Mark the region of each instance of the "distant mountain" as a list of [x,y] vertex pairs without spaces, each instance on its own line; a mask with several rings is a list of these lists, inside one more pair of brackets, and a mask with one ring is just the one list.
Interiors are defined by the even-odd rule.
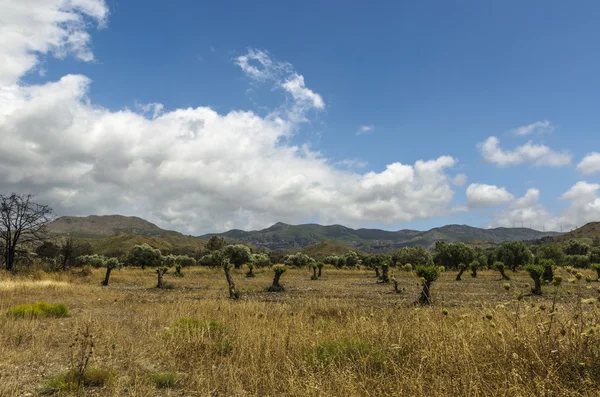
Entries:
[[48,231],[52,233],[61,234],[69,234],[79,238],[96,238],[109,236],[118,233],[125,233],[138,235],[159,237],[164,236],[181,236],[181,233],[174,231],[161,229],[156,225],[141,218],[132,216],[131,217],[116,215],[94,216],[79,217],[67,216],[59,217],[48,224]]
[[485,242],[494,244],[514,240],[533,240],[548,236],[556,236],[560,234],[556,232],[542,232],[526,228],[505,228],[485,229],[462,225],[449,225],[425,231],[408,230],[392,231],[387,231],[376,229],[353,229],[339,225],[324,226],[316,224],[290,225],[283,223],[278,223],[266,229],[248,232],[235,229],[224,233],[203,235],[203,239],[215,235],[220,236],[231,242],[251,243],[257,246],[277,250],[302,249],[328,240],[332,244],[341,245],[369,252],[386,251],[412,245],[432,246],[438,241],[455,242],[459,241],[477,243]]

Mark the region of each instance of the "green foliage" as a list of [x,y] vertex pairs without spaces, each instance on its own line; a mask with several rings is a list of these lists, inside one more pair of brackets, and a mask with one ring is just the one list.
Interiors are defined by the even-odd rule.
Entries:
[[141,268],[150,267],[155,267],[162,266],[163,260],[161,253],[158,249],[153,248],[147,244],[140,245],[136,245],[129,253],[127,257],[127,262],[129,265],[143,267]]
[[402,267],[404,271],[408,272],[412,272],[413,269],[413,265],[411,263],[407,263]]
[[351,268],[355,267],[361,264],[361,262],[360,258],[356,252],[352,251],[348,251],[348,252],[344,257],[344,263],[346,267]]
[[597,277],[599,281],[600,279],[600,263],[592,263],[589,268],[597,272]]
[[390,262],[391,262],[391,258],[389,255],[381,254],[371,254],[369,255],[365,255],[363,260],[362,261],[363,264],[368,267],[372,269],[376,268],[377,267],[382,267],[384,264],[389,266]]
[[481,266],[479,261],[475,260],[470,263],[469,267],[472,273],[472,277],[476,277],[477,276],[477,272],[480,267]]
[[566,255],[588,255],[588,254],[590,250],[590,246],[584,243],[577,240],[572,239],[568,241],[564,247],[564,251]]
[[440,274],[440,267],[435,265],[430,265],[426,266],[420,266],[416,268],[416,275],[419,277],[423,278],[425,282],[429,283],[433,282],[438,279],[438,278]]
[[548,259],[542,259],[538,261],[538,264],[544,268],[544,270],[542,276],[543,280],[550,282],[554,279],[553,267],[555,264],[554,260]]
[[400,249],[396,251],[392,254],[392,261],[395,266],[403,266],[406,264],[412,264],[416,266],[424,266],[428,264],[432,261],[433,257],[429,250],[422,246],[418,245],[419,246],[405,247]]
[[567,255],[565,258],[565,263],[569,266],[571,266],[575,268],[586,268],[589,266],[590,262],[590,257],[587,255]]
[[474,259],[474,250],[462,243],[454,243],[436,242],[433,259],[434,263],[439,266],[444,266],[451,269],[458,269],[461,263],[471,263]]
[[514,271],[519,267],[531,263],[533,256],[531,252],[523,242],[518,241],[504,242],[497,248],[495,256],[497,260],[502,262],[509,268]]
[[152,374],[150,377],[155,387],[160,389],[175,388],[178,384],[180,380],[179,375],[175,372],[164,372],[160,373]]
[[592,249],[589,255],[590,263],[600,263],[600,247],[596,247]]
[[222,267],[226,264],[230,264],[228,255],[223,250],[219,250],[203,256],[198,262],[199,266],[218,267]]
[[211,236],[208,241],[206,247],[209,251],[216,251],[221,249],[225,246],[225,242],[224,238],[216,236]]
[[525,266],[525,270],[529,273],[530,277],[534,280],[534,286],[532,289],[532,293],[536,295],[542,295],[541,284],[541,279],[544,273],[544,266],[540,265],[529,264]]
[[224,248],[223,251],[228,258],[230,263],[232,263],[235,267],[239,269],[244,264],[248,263],[251,259],[251,253],[250,249],[246,246],[241,244],[234,245],[229,245]]
[[282,274],[286,272],[287,270],[287,266],[282,264],[277,264],[272,266],[272,270],[273,270],[275,274]]
[[47,395],[65,392],[70,392],[77,391],[79,383],[83,387],[87,388],[94,387],[103,387],[108,384],[116,375],[114,371],[102,368],[89,368],[84,373],[80,380],[77,370],[71,370],[53,377],[45,381],[41,389],[41,393]]
[[93,255],[86,255],[78,256],[76,259],[77,264],[80,266],[91,266],[95,268],[100,268],[105,266],[105,261],[106,263],[107,258],[101,255],[97,255],[95,254]]
[[20,318],[43,317],[66,317],[68,314],[68,308],[63,304],[49,304],[43,301],[39,301],[34,304],[22,304],[8,310],[5,314],[9,317]]
[[284,260],[284,264],[288,266],[303,267],[308,266],[315,261],[307,255],[299,252],[294,254],[286,255],[286,256]]
[[324,262],[333,266],[337,268],[341,268],[341,267],[345,266],[345,260],[343,256],[329,255],[331,256],[327,256],[324,260]]
[[271,261],[268,255],[258,253],[260,254],[252,254],[250,260],[251,258],[250,263],[255,266],[258,267],[267,267],[271,265]]
[[559,244],[555,243],[551,243],[549,244],[545,244],[537,248],[536,254],[536,258],[540,259],[544,259],[553,260],[557,266],[563,266],[565,259],[565,254],[562,248]]
[[327,368],[331,367],[344,368],[359,366],[370,371],[378,371],[383,369],[385,361],[383,353],[375,346],[365,341],[350,339],[342,339],[338,340],[324,340],[307,352],[307,360],[311,366],[322,368]]

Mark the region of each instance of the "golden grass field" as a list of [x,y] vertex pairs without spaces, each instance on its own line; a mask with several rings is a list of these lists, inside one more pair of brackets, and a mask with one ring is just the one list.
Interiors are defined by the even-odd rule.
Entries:
[[[419,280],[410,273],[395,271],[404,292],[396,295],[391,284],[377,284],[373,272],[360,270],[337,270],[326,267],[322,279],[312,281],[308,269],[290,269],[281,279],[287,290],[281,294],[263,291],[272,281],[272,271],[260,268],[255,279],[244,278],[244,270],[232,271],[242,298],[236,301],[227,300],[227,287],[222,269],[185,269],[185,278],[164,277],[176,287],[165,291],[154,288],[157,279],[152,269],[125,269],[113,272],[108,288],[99,285],[105,273],[100,268],[84,278],[70,273],[18,275],[0,274],[0,309],[4,312],[20,304],[41,301],[66,304],[71,314],[63,318],[16,318],[0,315],[0,396],[35,396],[51,392],[53,380],[80,364],[85,342],[93,341],[93,352],[86,369],[102,371],[98,385],[59,391],[54,395],[111,396],[506,396],[600,396],[600,307],[593,300],[580,301],[598,296],[598,282],[567,283],[568,274],[560,271],[565,280],[556,293],[553,286],[545,286],[542,298],[526,295],[522,301],[516,299],[519,291],[527,292],[526,284],[531,281],[525,272],[512,273],[508,292],[496,272],[483,270],[475,280],[465,273],[461,282],[454,281],[455,272],[444,272],[431,289],[435,303],[430,307],[413,306],[420,290]],[[556,298],[556,311],[549,314]]]

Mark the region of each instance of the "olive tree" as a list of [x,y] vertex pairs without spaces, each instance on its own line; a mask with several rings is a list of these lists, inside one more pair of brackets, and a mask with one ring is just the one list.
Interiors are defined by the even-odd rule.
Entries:
[[137,266],[143,269],[146,267],[157,267],[162,265],[162,256],[160,250],[156,249],[145,243],[143,244],[134,246],[129,253],[127,257],[127,263],[132,266]]
[[224,252],[228,257],[231,264],[233,264],[236,269],[240,269],[246,263],[250,262],[251,257],[251,253],[250,249],[246,246],[241,244],[234,245],[229,245],[224,248]]
[[525,268],[534,282],[534,286],[531,291],[535,295],[542,295],[541,284],[541,279],[543,275],[544,271],[544,267],[540,265],[528,264]]
[[182,268],[186,267],[195,266],[197,261],[193,258],[186,255],[177,255],[176,257],[175,255],[174,263],[176,270],[174,274],[177,277],[184,277],[184,272],[183,274]]
[[477,272],[480,267],[480,262],[476,260],[475,260],[470,263],[469,267],[471,271],[471,276],[474,278],[478,277],[477,276]]
[[441,271],[440,267],[435,265],[430,265],[426,266],[421,266],[417,267],[416,272],[417,276],[421,277],[421,280],[423,288],[420,295],[419,299],[419,303],[424,305],[432,303],[431,294],[431,286],[433,282],[437,280]]
[[494,268],[499,271],[499,272],[501,275],[503,280],[510,280],[510,277],[506,274],[505,270],[505,266],[503,262],[497,261],[495,262],[494,263]]
[[297,252],[299,253],[289,254],[291,255],[286,255],[284,259],[284,265],[289,266],[301,267],[310,266],[315,260],[305,254]]
[[104,256],[95,254],[93,255],[83,255],[76,258],[77,263],[83,265],[87,265],[91,266],[95,268],[105,267],[106,271],[104,279],[101,283],[102,286],[109,286],[109,279],[112,271],[122,267],[122,263],[116,258],[108,258]]
[[456,269],[460,270],[461,264],[469,264],[475,259],[474,250],[460,242],[454,243],[436,242],[433,258],[434,263],[438,266],[443,266],[447,269]]
[[524,266],[532,262],[533,257],[531,252],[523,242],[518,241],[504,242],[496,249],[496,256],[497,260],[502,262],[513,271],[516,271],[518,267]]
[[425,266],[430,263],[432,259],[432,255],[430,251],[424,247],[416,245],[418,246],[404,247],[398,250],[393,253],[391,258],[392,262],[391,264],[398,267],[403,266],[406,264],[411,264],[415,266]]
[[280,283],[281,274],[282,276],[287,270],[287,266],[282,264],[278,264],[271,267],[274,272],[274,278],[272,284],[268,289],[269,292],[281,292],[285,290],[284,286]]

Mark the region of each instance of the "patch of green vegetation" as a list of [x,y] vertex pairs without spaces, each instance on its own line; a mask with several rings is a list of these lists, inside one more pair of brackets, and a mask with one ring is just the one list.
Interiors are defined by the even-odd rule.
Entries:
[[312,365],[320,368],[335,367],[363,366],[367,369],[374,370],[381,370],[385,364],[384,355],[377,347],[365,341],[357,340],[342,339],[340,340],[325,340],[321,342],[307,353],[308,362]]
[[164,372],[151,375],[151,379],[156,388],[164,389],[169,388],[176,388],[180,381],[180,376],[175,372]]
[[49,395],[64,392],[76,391],[80,388],[98,387],[102,387],[108,384],[115,376],[115,371],[102,368],[90,368],[80,377],[76,370],[71,370],[48,379],[43,385],[40,392],[45,395]]
[[174,322],[167,332],[170,334],[181,334],[201,332],[207,332],[210,334],[215,335],[221,333],[225,330],[225,324],[214,320],[207,321],[203,321],[193,318],[180,318]]
[[9,317],[19,318],[42,317],[66,317],[68,314],[68,308],[63,304],[50,304],[44,301],[40,301],[33,304],[22,304],[8,310],[5,314]]

